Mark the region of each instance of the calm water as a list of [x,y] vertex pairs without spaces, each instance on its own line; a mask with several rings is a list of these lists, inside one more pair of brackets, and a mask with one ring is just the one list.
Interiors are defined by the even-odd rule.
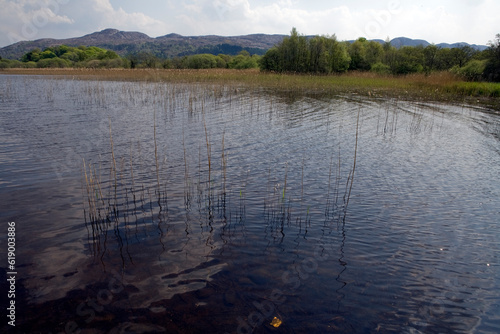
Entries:
[[[146,333],[500,333],[500,115],[495,111],[470,107],[350,96],[329,97],[283,94],[226,86],[84,81],[1,75],[0,80],[0,195],[2,227],[1,254],[7,253],[7,222],[16,221],[16,328],[19,332]],[[6,305],[6,255],[2,255],[2,305]],[[2,329],[13,330],[3,320]]]

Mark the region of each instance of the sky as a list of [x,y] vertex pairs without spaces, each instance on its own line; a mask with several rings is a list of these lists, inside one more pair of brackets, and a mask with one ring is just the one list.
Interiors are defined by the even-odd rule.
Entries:
[[390,39],[403,36],[415,39],[423,39],[436,44],[462,42],[485,45],[500,32],[500,0],[381,0],[254,0],[87,0],[0,0],[0,48],[24,40],[34,40],[42,38],[63,38],[78,37],[108,28],[130,31],[139,31],[153,37],[176,33],[186,36],[213,35],[233,36],[257,33],[276,34],[289,34],[293,26],[302,35],[336,35],[338,40],[351,40],[360,37],[371,39]]

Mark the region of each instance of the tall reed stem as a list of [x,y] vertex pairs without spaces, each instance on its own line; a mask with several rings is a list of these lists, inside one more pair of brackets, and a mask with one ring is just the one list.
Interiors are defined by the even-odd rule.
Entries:
[[353,166],[351,174],[349,191],[348,192],[347,199],[345,207],[345,211],[346,210],[349,203],[352,188],[353,184],[354,175],[356,166],[357,151],[358,145],[359,123],[360,111],[358,110],[356,129],[355,149],[354,154],[353,162]]
[[159,173],[159,167],[158,158],[157,147],[156,128],[156,109],[154,109],[154,141],[155,157],[156,177],[157,181],[158,195],[159,200],[161,192],[160,194],[161,188],[160,190]]
[[114,147],[112,135],[111,126],[111,120],[109,117],[109,128],[110,138],[111,150],[113,165],[114,186],[114,192],[115,206],[115,210],[116,212],[117,204],[117,175],[116,162],[114,152]]

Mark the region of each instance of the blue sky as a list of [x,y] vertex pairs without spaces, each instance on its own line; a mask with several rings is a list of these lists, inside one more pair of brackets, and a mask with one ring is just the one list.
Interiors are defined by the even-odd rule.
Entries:
[[0,0],[0,48],[21,40],[33,40],[41,38],[62,38],[77,37],[107,28],[114,28],[127,31],[139,31],[154,37],[175,33],[188,36],[213,34],[229,36],[255,33],[288,34],[292,27],[296,27],[299,33],[310,35],[336,35],[339,40],[347,40],[361,37],[385,39],[403,36],[417,39],[424,39],[432,43],[452,42],[465,42],[485,45],[500,32],[499,16],[500,10],[500,0],[461,0],[433,1],[385,0],[381,1],[367,0],[276,0],[183,0],[179,1],[165,0]]

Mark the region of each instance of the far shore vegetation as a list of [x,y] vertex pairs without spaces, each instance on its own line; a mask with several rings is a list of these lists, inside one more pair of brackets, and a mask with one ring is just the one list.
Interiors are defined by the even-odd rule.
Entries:
[[161,59],[144,52],[123,57],[112,51],[96,47],[72,47],[64,45],[49,47],[44,50],[34,49],[17,60],[0,59],[0,73],[13,74],[61,75],[82,78],[106,80],[161,81],[180,82],[201,82],[231,84],[242,84],[290,92],[303,92],[327,94],[357,94],[386,97],[401,97],[428,100],[481,102],[498,107],[500,94],[500,33],[489,44],[489,49],[478,51],[468,46],[448,49],[439,48],[434,45],[396,48],[388,42],[382,44],[361,38],[351,43],[337,41],[336,36],[319,36],[308,38],[299,34],[294,27],[289,36],[262,56],[256,55],[243,51],[236,55],[225,55],[199,54],[170,59]]

